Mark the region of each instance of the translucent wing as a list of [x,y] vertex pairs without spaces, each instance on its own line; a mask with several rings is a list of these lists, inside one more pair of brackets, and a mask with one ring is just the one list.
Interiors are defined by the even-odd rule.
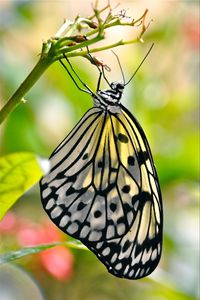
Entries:
[[162,230],[162,208],[159,184],[149,147],[143,131],[138,123],[126,108],[122,106],[114,113],[97,108],[90,109],[66,138],[50,156],[51,170],[41,181],[41,195],[44,208],[55,224],[66,233],[81,240],[87,247],[91,249],[106,266],[110,272],[116,276],[132,279],[140,278],[151,273],[157,265],[161,254]]

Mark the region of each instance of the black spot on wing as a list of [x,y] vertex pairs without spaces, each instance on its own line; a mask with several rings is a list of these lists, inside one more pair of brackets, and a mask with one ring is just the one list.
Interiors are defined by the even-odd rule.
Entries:
[[85,153],[82,158],[84,160],[86,160],[88,157],[88,153]]
[[65,195],[68,196],[74,193],[75,193],[75,189],[71,186],[66,192]]
[[48,184],[46,183],[42,183],[40,180],[40,184],[43,190],[46,190],[44,189],[48,188]]
[[127,160],[129,165],[133,166],[135,163],[135,158],[132,156],[128,156],[128,159]]
[[94,217],[97,218],[101,217],[102,213],[101,211],[97,210],[94,212]]
[[110,210],[113,212],[115,212],[117,208],[117,205],[115,203],[111,203],[110,206]]
[[141,166],[141,164],[145,164],[145,163],[149,158],[149,157],[146,151],[140,151],[138,154],[138,162]]
[[125,135],[121,133],[119,133],[118,136],[118,140],[123,143],[128,143],[128,137]]
[[104,162],[100,161],[98,163],[98,168],[102,168],[103,167],[103,163]]
[[117,219],[117,224],[124,224],[124,217],[121,217]]
[[77,207],[77,210],[80,211],[87,205],[82,202],[80,202]]
[[139,194],[135,194],[137,195],[132,196],[132,204],[134,207],[135,202],[139,200],[140,198]]
[[122,248],[122,252],[126,252],[131,244],[131,242],[127,239]]
[[140,193],[133,196],[132,197],[132,203],[133,207],[134,205],[139,199],[140,204],[142,204],[142,205],[147,201],[153,201],[152,195],[148,192],[144,191],[141,191]]
[[64,176],[64,172],[61,172],[56,175],[56,179],[62,179]]
[[128,213],[133,210],[132,205],[131,207],[128,203],[124,203],[123,206],[125,214],[126,213]]
[[122,189],[122,192],[127,193],[129,193],[130,189],[130,186],[128,185],[124,185]]
[[143,191],[139,194],[140,199],[143,200],[148,201],[152,201],[153,199],[152,200],[152,196],[149,192]]
[[69,176],[67,180],[67,182],[75,182],[77,178],[77,176],[75,175],[71,175],[73,176]]

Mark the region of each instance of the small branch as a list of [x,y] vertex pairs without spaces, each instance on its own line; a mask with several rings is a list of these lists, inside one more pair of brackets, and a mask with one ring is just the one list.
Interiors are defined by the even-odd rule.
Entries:
[[[111,7],[109,2],[108,0],[108,4],[104,7],[105,8],[99,9],[99,12],[100,14],[108,9],[111,10]],[[91,20],[94,19],[96,17],[95,13],[91,16],[87,18]],[[95,5],[93,6],[93,10],[94,12],[97,7],[98,7],[96,2]]]
[[12,110],[17,107],[20,103],[24,103],[24,96],[32,87],[38,79],[44,72],[49,66],[51,63],[47,61],[49,60],[44,59],[40,59],[29,75],[28,75],[24,81],[19,87],[8,101],[1,110],[0,113],[0,123],[2,123]]
[[[0,123],[3,122],[15,107],[24,102],[24,95],[32,88],[35,83],[52,63],[63,58],[63,53],[68,57],[73,57],[78,56],[87,57],[87,51],[82,49],[88,46],[93,45],[105,38],[105,31],[109,28],[116,26],[133,26],[142,27],[138,37],[130,40],[119,40],[112,44],[109,44],[105,46],[90,49],[90,53],[98,52],[119,46],[139,42],[143,42],[142,37],[149,25],[145,26],[145,21],[147,13],[147,9],[143,14],[143,15],[136,20],[127,17],[123,14],[113,15],[109,0],[107,5],[103,9],[98,9],[98,2],[97,0],[93,8],[93,15],[87,18],[77,17],[74,22],[68,21],[66,20],[64,23],[56,33],[54,37],[50,38],[47,42],[43,43],[42,49],[39,60],[36,65],[24,81],[19,87],[0,111]],[[107,15],[103,20],[102,13],[106,13],[108,11]],[[84,29],[84,35],[82,32]]]
[[[117,42],[109,45],[96,48],[94,48],[90,49],[90,53],[94,53],[99,52],[110,49],[120,46],[125,45],[136,43],[138,42],[138,38],[131,40],[120,40]],[[72,52],[68,53],[67,57],[72,57],[81,56],[85,57],[88,53],[87,51],[82,51],[80,52]]]

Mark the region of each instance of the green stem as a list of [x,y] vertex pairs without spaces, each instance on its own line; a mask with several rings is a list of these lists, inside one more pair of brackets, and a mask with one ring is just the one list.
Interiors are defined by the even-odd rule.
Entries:
[[[114,48],[119,46],[131,44],[135,43],[139,41],[138,39],[135,39],[131,40],[125,40],[127,41],[120,40],[117,42],[109,45],[96,48],[91,49],[90,52],[91,53],[99,52],[102,51]],[[87,53],[88,52],[84,51],[80,54],[82,54],[82,56],[86,55]],[[70,57],[71,55],[71,57],[76,56],[70,53],[68,56]]]
[[[141,42],[139,38],[135,38],[137,39],[129,40],[119,40],[118,42],[104,46],[96,48],[92,48],[90,49],[90,53],[94,53],[99,52],[110,49],[120,46],[125,45],[136,43],[140,41]],[[80,52],[75,51],[73,52],[69,52],[67,55],[67,57],[73,57],[80,56],[85,57],[88,53],[87,51],[83,50]],[[61,59],[62,57],[62,55],[58,56],[57,55],[57,59]],[[63,53],[64,53],[64,50],[60,52]]]
[[[98,36],[89,40],[87,40],[74,46],[69,47],[65,47],[65,46],[56,51],[56,54],[54,60],[56,60],[60,59],[60,55],[64,53],[66,54],[67,52],[67,56],[74,56],[70,54],[73,53],[78,53],[74,50],[80,50],[82,48],[86,47],[87,46],[91,46],[89,45],[95,44],[100,41],[105,37],[99,35]],[[79,51],[78,54],[81,55],[82,51],[81,52]],[[76,54],[75,56],[77,56]]]
[[23,102],[23,98],[25,95],[35,83],[41,76],[50,65],[53,62],[46,57],[42,57],[38,62],[30,73],[15,92],[8,101],[5,105],[0,112],[0,124],[3,122],[10,113],[12,111],[21,103]]

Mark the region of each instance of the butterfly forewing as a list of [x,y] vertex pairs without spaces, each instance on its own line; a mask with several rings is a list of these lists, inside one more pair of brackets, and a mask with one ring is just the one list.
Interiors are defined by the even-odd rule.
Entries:
[[119,170],[123,170],[119,176],[116,185],[119,191],[119,195],[123,201],[124,212],[126,215],[130,226],[127,232],[120,238],[116,238],[91,245],[92,249],[103,263],[107,266],[109,272],[117,276],[135,279],[146,276],[154,270],[160,260],[162,237],[162,207],[160,190],[157,175],[147,141],[143,131],[135,118],[131,115],[129,111],[122,106],[122,110],[121,114],[111,116],[113,127],[113,136],[115,136],[115,146],[118,153],[118,161],[120,165]]

